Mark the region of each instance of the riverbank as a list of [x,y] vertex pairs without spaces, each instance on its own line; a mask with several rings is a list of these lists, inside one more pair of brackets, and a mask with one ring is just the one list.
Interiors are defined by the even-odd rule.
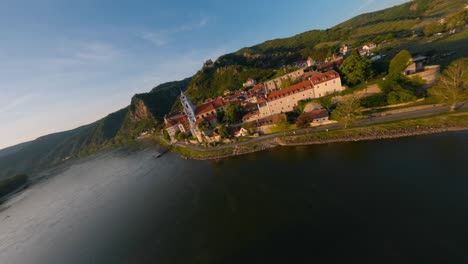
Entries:
[[[425,117],[407,120],[403,120],[369,125],[347,129],[339,129],[335,130],[314,132],[303,135],[287,135],[285,136],[280,134],[276,137],[252,142],[244,142],[240,144],[221,146],[214,148],[203,148],[187,145],[177,144],[172,147],[171,151],[180,155],[184,158],[199,160],[213,160],[220,159],[262,151],[279,147],[325,144],[344,142],[390,139],[414,136],[459,131],[468,131],[468,112],[464,111],[463,112],[445,113],[429,117]],[[167,144],[164,140],[159,138],[158,142]]]
[[23,174],[20,174],[15,176],[1,180],[0,181],[0,205],[4,202],[9,199],[9,197],[21,191],[26,188],[27,188],[28,184],[28,176]]

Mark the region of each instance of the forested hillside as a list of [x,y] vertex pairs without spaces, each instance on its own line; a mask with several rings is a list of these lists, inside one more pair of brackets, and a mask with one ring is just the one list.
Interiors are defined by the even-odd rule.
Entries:
[[[287,38],[270,40],[254,46],[243,48],[236,52],[221,56],[209,67],[205,67],[196,74],[190,84],[187,93],[197,103],[211,97],[219,95],[226,89],[239,89],[244,81],[250,77],[263,81],[285,66],[301,60],[306,60],[309,56],[316,60],[322,60],[338,51],[341,44],[350,44],[355,47],[371,41],[381,45],[381,50],[390,56],[394,55],[403,48],[412,52],[436,54],[438,53],[455,52],[457,57],[468,56],[468,41],[466,29],[449,37],[435,40],[430,36],[413,37],[417,34],[422,32],[443,17],[449,18],[458,14],[457,20],[466,24],[468,11],[464,8],[465,0],[416,0],[398,6],[375,12],[360,15],[327,30],[312,30]],[[438,62],[444,67],[456,57],[452,57]],[[452,26],[447,22],[447,27]]]

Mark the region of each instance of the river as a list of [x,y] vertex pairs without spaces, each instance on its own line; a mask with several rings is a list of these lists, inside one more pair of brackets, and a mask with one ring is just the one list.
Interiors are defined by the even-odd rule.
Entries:
[[0,263],[36,264],[121,263],[413,263],[468,263],[468,132],[453,133],[378,141],[344,143],[295,148],[284,148],[232,158],[217,162],[184,160],[170,153],[156,159],[151,148],[135,151],[116,150],[76,162],[56,172],[54,176],[33,186],[0,207]]

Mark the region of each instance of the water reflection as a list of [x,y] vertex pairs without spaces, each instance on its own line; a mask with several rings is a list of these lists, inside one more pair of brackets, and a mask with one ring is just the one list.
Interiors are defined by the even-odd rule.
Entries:
[[0,214],[0,263],[248,263],[309,263],[313,262],[340,263],[357,260],[361,263],[461,263],[466,261],[468,211],[466,194],[468,169],[464,162],[468,153],[467,132],[395,140],[349,143],[292,148],[263,152],[216,162],[182,160],[172,153],[155,160],[150,149],[130,153],[119,151],[105,154],[79,162],[50,179],[31,188]]

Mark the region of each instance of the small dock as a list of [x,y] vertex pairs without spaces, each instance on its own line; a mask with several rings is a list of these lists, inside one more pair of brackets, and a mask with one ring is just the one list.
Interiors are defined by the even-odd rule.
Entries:
[[164,150],[160,152],[156,152],[152,155],[156,158],[159,158],[163,155],[170,151],[170,150],[172,146],[171,144],[169,147]]

